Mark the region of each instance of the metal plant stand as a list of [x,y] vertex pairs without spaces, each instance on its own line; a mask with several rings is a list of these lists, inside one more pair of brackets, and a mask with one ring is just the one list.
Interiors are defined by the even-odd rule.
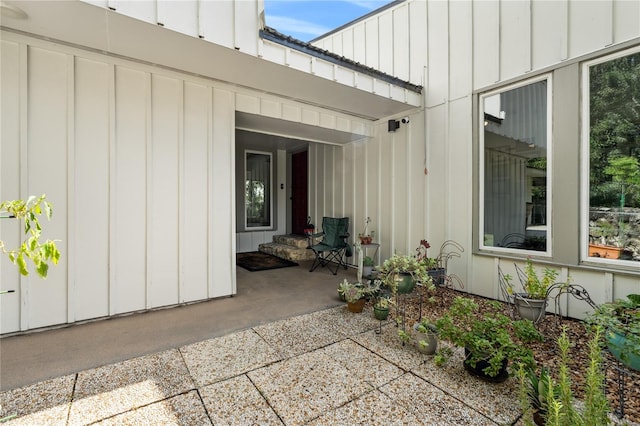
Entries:
[[606,369],[610,368],[614,371],[616,378],[616,388],[618,404],[617,408],[613,408],[613,413],[621,420],[624,416],[624,406],[626,387],[627,379],[630,377],[640,379],[640,373],[633,370],[626,366],[618,360],[614,360],[614,361],[607,363],[607,367],[605,367],[605,378],[606,376]]

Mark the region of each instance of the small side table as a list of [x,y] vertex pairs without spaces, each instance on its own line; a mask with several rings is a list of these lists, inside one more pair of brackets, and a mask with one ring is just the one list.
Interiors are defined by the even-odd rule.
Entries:
[[367,256],[367,250],[371,249],[375,251],[371,257],[374,259],[374,262],[377,257],[380,246],[380,244],[378,243],[372,243],[368,244],[361,244],[362,254],[362,256]]

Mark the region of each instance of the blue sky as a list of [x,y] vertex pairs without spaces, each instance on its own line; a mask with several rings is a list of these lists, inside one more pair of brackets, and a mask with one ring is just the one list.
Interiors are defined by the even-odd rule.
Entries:
[[282,33],[296,38],[306,42],[343,25],[391,2],[391,0],[264,0],[266,25],[273,28]]

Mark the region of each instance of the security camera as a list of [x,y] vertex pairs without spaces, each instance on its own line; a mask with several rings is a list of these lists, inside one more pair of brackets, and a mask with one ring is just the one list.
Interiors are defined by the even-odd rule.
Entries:
[[406,124],[410,122],[410,121],[409,117],[403,117],[401,121],[404,124]]

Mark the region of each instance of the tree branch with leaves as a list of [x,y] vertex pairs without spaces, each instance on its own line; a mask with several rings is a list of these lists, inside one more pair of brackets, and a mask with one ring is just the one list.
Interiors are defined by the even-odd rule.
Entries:
[[7,255],[10,261],[16,265],[23,276],[29,276],[28,260],[32,262],[36,273],[42,278],[46,279],[50,263],[57,264],[60,258],[60,253],[54,240],[39,241],[43,230],[38,219],[44,214],[49,221],[53,212],[51,203],[46,200],[46,194],[39,197],[31,196],[26,200],[13,200],[0,202],[0,214],[9,214],[1,217],[6,218],[16,218],[24,222],[24,232],[25,238],[17,249],[7,249],[3,240],[0,240],[0,250]]

